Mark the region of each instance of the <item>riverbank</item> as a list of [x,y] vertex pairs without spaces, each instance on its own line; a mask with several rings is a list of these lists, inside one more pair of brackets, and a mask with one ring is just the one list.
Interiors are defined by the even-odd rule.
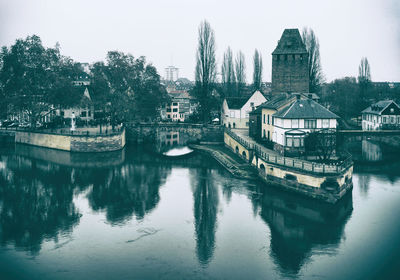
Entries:
[[320,200],[333,204],[340,200],[347,193],[353,189],[352,178],[353,166],[350,158],[343,161],[332,164],[324,164],[292,158],[280,156],[275,152],[257,144],[252,139],[244,138],[230,130],[224,132],[224,146],[220,145],[191,145],[192,148],[210,155],[214,158],[227,170],[232,174],[237,177],[249,179],[260,179],[268,184],[278,186],[282,189],[299,193]]

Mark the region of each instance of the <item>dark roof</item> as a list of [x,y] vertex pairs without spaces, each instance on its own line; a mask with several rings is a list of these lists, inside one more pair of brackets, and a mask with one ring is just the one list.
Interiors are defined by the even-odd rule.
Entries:
[[339,118],[338,116],[327,109],[321,105],[314,101],[309,99],[305,100],[300,100],[295,101],[292,105],[288,106],[277,112],[273,116],[286,119],[308,119],[312,118],[321,119],[335,119]]
[[305,46],[303,42],[298,29],[285,29],[279,41],[277,46],[273,52],[272,55],[279,54],[298,54],[307,53],[306,47]]
[[369,113],[376,114],[380,115],[390,104],[394,103],[400,110],[400,107],[392,100],[384,100],[373,104],[361,112],[364,113]]
[[249,97],[228,97],[230,98],[226,98],[226,99],[229,109],[238,109],[242,108],[244,104],[248,101]]
[[286,93],[280,93],[275,95],[270,99],[271,100],[265,102],[258,107],[259,108],[273,109],[277,109],[284,105],[290,101],[290,99],[294,98],[294,96],[290,94]]

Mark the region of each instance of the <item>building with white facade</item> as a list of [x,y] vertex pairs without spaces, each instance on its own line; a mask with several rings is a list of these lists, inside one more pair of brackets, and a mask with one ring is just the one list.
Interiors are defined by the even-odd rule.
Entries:
[[371,130],[394,129],[400,129],[400,107],[392,100],[383,100],[385,101],[380,101],[370,106],[362,111],[362,130]]
[[83,93],[79,105],[74,106],[69,108],[63,108],[59,110],[58,111],[58,115],[64,118],[65,119],[71,119],[73,113],[75,117],[79,118],[83,121],[87,122],[94,119],[94,108],[88,88],[86,86],[84,89],[80,87],[75,90],[83,90]]
[[316,102],[310,99],[305,100],[299,99],[290,105],[278,111],[273,115],[272,122],[274,129],[272,135],[272,141],[285,149],[298,148],[304,148],[304,139],[308,133],[324,130],[336,130],[338,116]]
[[225,127],[234,128],[249,128],[249,113],[257,108],[258,106],[267,101],[263,94],[259,91],[255,91],[251,96],[243,98],[225,98],[223,102],[221,116],[221,122]]

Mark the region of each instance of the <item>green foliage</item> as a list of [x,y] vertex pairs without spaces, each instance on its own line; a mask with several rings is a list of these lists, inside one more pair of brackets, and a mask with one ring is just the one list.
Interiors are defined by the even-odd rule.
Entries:
[[[0,108],[2,112],[11,111],[27,113],[33,125],[43,116],[60,107],[69,108],[81,104],[84,87],[72,85],[74,81],[86,75],[81,64],[73,61],[70,57],[61,56],[58,44],[53,48],[44,47],[39,37],[35,35],[22,39],[18,39],[10,48],[2,47],[0,54]],[[119,122],[136,118],[154,118],[161,103],[167,96],[165,90],[160,84],[160,78],[155,67],[146,63],[144,57],[135,58],[130,54],[114,51],[107,53],[106,62],[98,62],[91,65],[91,84],[89,88],[92,100],[97,109],[109,112],[114,122]]]
[[41,40],[37,35],[29,36],[25,39],[18,39],[9,49],[3,46],[1,54],[0,87],[4,98],[3,105],[7,107],[9,111],[16,111],[25,112],[30,118],[33,125],[44,114],[48,113],[55,107],[52,105],[72,105],[78,100],[71,91],[72,87],[72,80],[83,70],[69,58],[61,56],[58,47],[52,48],[45,48],[42,44]]
[[114,51],[107,53],[106,63],[100,62],[93,64],[91,69],[92,75],[91,86],[94,98],[97,100],[97,107],[104,107],[108,104],[107,108],[109,111],[113,122],[121,122],[122,120],[145,119],[154,118],[160,105],[167,97],[166,91],[160,84],[160,78],[155,67],[150,64],[146,64],[145,57],[140,57],[136,59],[130,54]]

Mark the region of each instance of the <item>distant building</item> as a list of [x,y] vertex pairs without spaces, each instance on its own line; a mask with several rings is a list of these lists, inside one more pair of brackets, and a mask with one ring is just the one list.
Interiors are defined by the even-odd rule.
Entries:
[[395,129],[400,129],[400,107],[392,100],[383,100],[385,101],[380,101],[370,106],[362,111],[362,130],[372,130]]
[[309,83],[308,60],[308,53],[301,37],[298,29],[285,29],[275,49],[272,53],[272,92],[309,92]]
[[297,99],[294,103],[276,112],[272,117],[273,132],[271,140],[277,144],[276,150],[304,150],[304,142],[305,136],[309,133],[324,130],[336,130],[338,116],[316,102],[310,99],[302,100],[304,99]]
[[261,104],[268,100],[263,95],[260,91],[255,91],[253,94],[247,97],[239,98],[225,98],[223,102],[221,116],[221,122],[225,127],[234,128],[249,128],[249,113],[257,108]]
[[179,68],[178,68],[174,66],[169,66],[165,68],[165,80],[170,81],[174,81],[178,80],[179,76]]
[[167,90],[171,101],[165,104],[165,108],[162,108],[161,113],[161,118],[165,120],[165,119],[173,121],[178,121],[182,122],[188,119],[195,111],[198,105],[197,101],[194,97],[190,96],[188,92],[184,90]]

